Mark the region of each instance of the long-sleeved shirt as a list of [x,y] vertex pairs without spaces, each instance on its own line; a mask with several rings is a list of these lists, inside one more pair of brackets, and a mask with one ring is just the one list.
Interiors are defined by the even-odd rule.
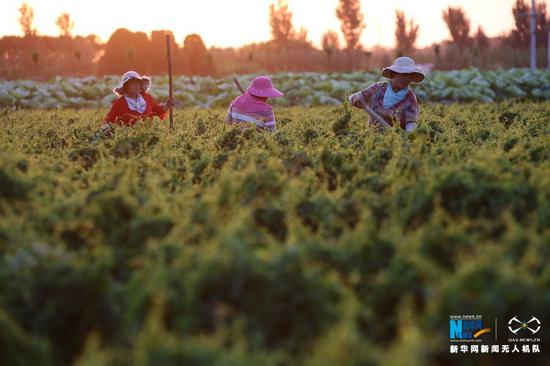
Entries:
[[245,93],[239,96],[232,101],[229,107],[226,119],[227,122],[231,124],[238,124],[241,126],[246,127],[253,125],[260,130],[265,130],[274,131],[276,126],[276,122],[272,106],[267,103],[266,102],[251,95],[247,91]]
[[[384,108],[384,98],[387,87],[391,88],[391,82],[380,82],[372,85],[366,89],[353,94],[349,98],[350,104],[355,105],[358,101],[368,106],[387,122],[392,127],[396,121],[403,130],[410,131],[415,127],[419,117],[419,106],[415,95],[413,91],[409,89],[407,93],[403,99],[392,106],[388,108]],[[369,124],[373,125],[377,124],[369,114]]]
[[151,95],[143,91],[141,94],[146,103],[146,107],[143,113],[139,113],[138,111],[130,109],[129,105],[124,96],[121,97],[115,100],[112,105],[110,110],[102,122],[133,126],[138,120],[147,119],[151,119],[155,116],[158,116],[161,120],[166,117],[167,113],[161,105],[157,104]]

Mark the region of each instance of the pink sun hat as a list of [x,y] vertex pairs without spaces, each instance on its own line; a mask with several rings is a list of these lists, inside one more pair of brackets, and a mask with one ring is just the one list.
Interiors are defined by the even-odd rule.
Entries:
[[280,97],[285,94],[273,87],[272,82],[270,78],[266,76],[259,76],[254,78],[252,82],[249,86],[247,90],[248,93],[254,96],[263,97]]
[[114,93],[119,96],[122,95],[123,89],[124,89],[124,85],[130,80],[135,79],[140,80],[142,83],[142,87],[144,92],[148,92],[150,88],[151,84],[151,80],[149,77],[138,75],[140,74],[135,71],[128,71],[122,76],[120,84],[115,88],[113,90]]

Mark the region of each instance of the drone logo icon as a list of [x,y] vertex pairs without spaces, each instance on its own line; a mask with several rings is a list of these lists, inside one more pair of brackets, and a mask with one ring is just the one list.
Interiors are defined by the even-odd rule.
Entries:
[[526,322],[521,321],[516,317],[514,317],[508,321],[508,329],[513,333],[517,335],[520,330],[530,331],[532,335],[536,334],[541,328],[541,323],[539,319],[533,316],[530,320]]

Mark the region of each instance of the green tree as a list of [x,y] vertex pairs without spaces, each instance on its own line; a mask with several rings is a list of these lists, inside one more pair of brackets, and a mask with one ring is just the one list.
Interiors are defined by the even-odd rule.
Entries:
[[452,38],[452,42],[457,46],[460,51],[464,51],[467,48],[471,46],[472,40],[469,34],[470,32],[470,21],[467,17],[463,9],[459,7],[454,7],[450,6],[445,10],[443,12],[443,19],[447,25]]
[[99,70],[101,74],[121,74],[129,70],[135,70],[141,73],[150,73],[150,43],[146,34],[142,32],[132,32],[126,29],[122,28],[116,30],[111,36],[105,46],[105,52],[99,62]]
[[179,55],[179,48],[171,31],[165,30],[155,30],[151,32],[149,51],[149,69],[151,74],[166,74],[167,70],[166,34],[170,36],[170,42],[173,56],[174,67],[174,71],[177,72],[179,67],[178,57]]
[[278,0],[276,4],[273,2],[270,6],[270,24],[273,40],[277,43],[283,44],[288,42],[294,39],[296,35],[296,32],[292,23],[292,19],[293,15],[289,9],[286,0]]
[[[523,0],[516,0],[512,8],[512,13],[514,20],[514,28],[504,40],[506,44],[510,45],[511,47],[525,49],[530,47],[530,19],[531,7]],[[550,21],[547,16],[547,12],[546,3],[539,2],[537,6],[536,19],[536,31],[537,47],[546,47],[548,40],[548,33]]]
[[343,34],[347,49],[351,50],[361,48],[359,41],[362,32],[365,28],[364,17],[361,11],[359,0],[339,0],[339,2],[336,11],[336,15],[341,23],[341,29]]
[[59,30],[60,36],[65,37],[71,37],[75,25],[70,16],[68,13],[62,13],[56,20],[56,24]]
[[328,57],[330,58],[333,53],[340,48],[339,40],[338,35],[335,31],[329,30],[322,35],[321,43],[322,45],[322,49],[326,52]]
[[186,74],[193,75],[210,75],[214,73],[214,67],[211,55],[209,53],[200,35],[196,34],[190,34],[184,39],[183,56],[186,63]]
[[480,52],[484,52],[488,50],[490,46],[489,42],[489,38],[486,35],[481,26],[479,26],[477,32],[475,36],[475,44],[477,48]]
[[419,26],[415,24],[413,20],[410,18],[407,28],[407,21],[404,12],[396,9],[396,29],[395,33],[396,41],[396,50],[399,56],[412,53],[414,50],[415,46],[414,46],[417,39]]
[[32,7],[25,2],[24,2],[19,9],[20,16],[18,19],[20,25],[23,33],[25,37],[30,36],[36,35],[36,31],[33,27],[34,12]]

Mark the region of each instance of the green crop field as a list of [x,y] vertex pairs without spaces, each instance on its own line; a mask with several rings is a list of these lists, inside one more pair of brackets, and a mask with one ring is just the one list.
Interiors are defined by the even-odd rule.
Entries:
[[[419,84],[412,84],[411,87],[420,101],[443,102],[457,101],[490,103],[512,99],[524,101],[550,101],[550,69],[515,69],[484,71],[472,68],[470,69],[431,72],[426,80]],[[0,80],[0,108],[46,109],[75,108],[91,109],[96,108],[109,108],[116,97],[111,90],[120,82],[120,75],[99,77],[73,78],[56,77],[46,82],[38,82],[30,80]],[[278,73],[273,76],[273,84],[285,92],[285,97],[272,101],[277,107],[339,105],[350,92],[363,89],[375,82],[385,80],[379,71],[367,72],[323,73]],[[240,94],[229,76],[219,78],[178,76],[174,80],[174,100],[177,107],[193,107],[212,108],[227,107],[232,100]],[[163,101],[168,98],[168,77],[153,77],[152,96]],[[240,75],[239,79],[245,87],[256,75]]]
[[240,131],[224,125],[225,109],[177,109],[174,130],[169,132],[166,121],[118,129],[110,140],[94,137],[106,110],[0,110],[0,364],[11,365],[496,365],[498,360],[506,364],[548,365],[549,335],[542,333],[542,355],[471,357],[449,354],[449,315],[475,314],[502,319],[502,334],[509,317],[536,315],[547,330],[550,316],[550,101],[504,101],[490,104],[422,104],[419,128],[408,135],[397,129],[380,134],[368,128],[365,113],[340,106],[277,108],[277,132]]

